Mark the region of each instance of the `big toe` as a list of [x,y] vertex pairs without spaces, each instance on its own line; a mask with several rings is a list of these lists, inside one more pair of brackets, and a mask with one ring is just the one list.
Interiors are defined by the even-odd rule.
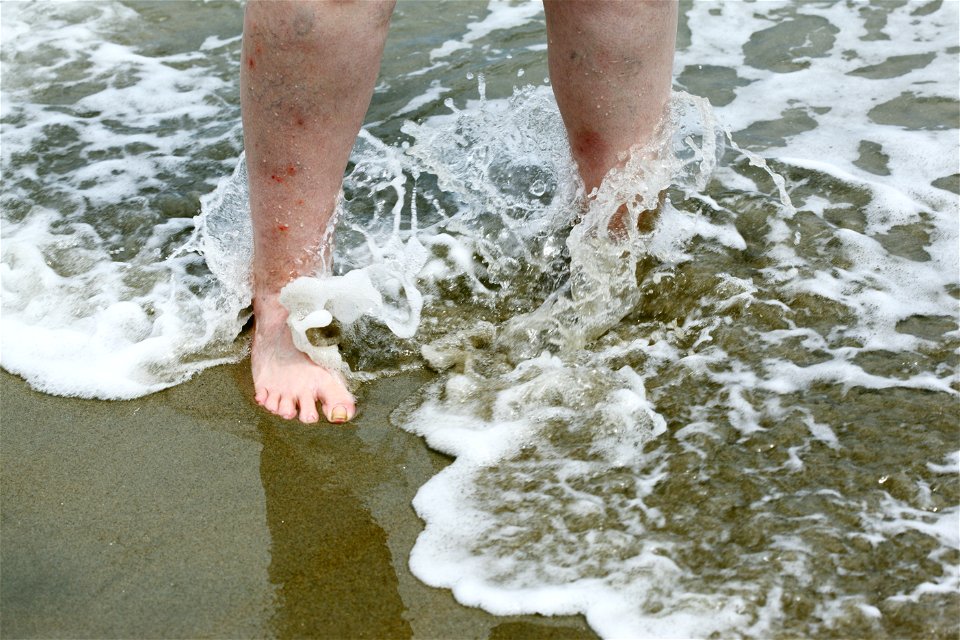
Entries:
[[355,407],[352,401],[350,402],[341,402],[325,407],[326,416],[328,421],[335,424],[348,422],[355,415]]
[[343,423],[352,419],[356,412],[355,401],[348,389],[345,382],[339,374],[332,374],[321,384],[319,396],[321,402],[323,413],[327,420],[332,423]]
[[334,390],[330,390],[324,395],[322,405],[324,414],[328,421],[332,423],[343,423],[349,421],[355,415],[356,409],[354,399],[343,386]]

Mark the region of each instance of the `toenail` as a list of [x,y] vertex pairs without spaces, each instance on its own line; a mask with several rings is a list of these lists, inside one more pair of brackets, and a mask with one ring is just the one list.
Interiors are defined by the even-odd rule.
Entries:
[[332,411],[330,417],[331,422],[346,422],[348,419],[348,413],[345,407],[338,405]]

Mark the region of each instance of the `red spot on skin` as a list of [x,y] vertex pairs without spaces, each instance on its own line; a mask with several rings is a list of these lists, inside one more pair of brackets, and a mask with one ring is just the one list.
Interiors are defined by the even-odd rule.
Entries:
[[284,179],[281,177],[277,175],[271,175],[271,179],[280,184],[284,183]]
[[248,67],[251,69],[255,68],[255,62],[253,58],[254,57],[249,57],[248,60]]
[[289,230],[289,226],[285,224],[278,224],[277,229],[282,232],[285,231]]
[[297,125],[302,126],[306,123],[302,117],[298,117],[296,120]]
[[255,53],[260,54],[262,53],[262,48],[260,45],[256,45],[255,48]]
[[301,200],[297,200],[296,204],[301,206],[304,205],[304,200],[300,199]]
[[598,132],[589,129],[576,132],[572,137],[572,145],[577,153],[582,156],[587,155],[591,156],[600,154],[604,151],[606,146],[602,138]]
[[286,171],[288,176],[294,176],[296,173],[296,169],[293,165],[289,165]]

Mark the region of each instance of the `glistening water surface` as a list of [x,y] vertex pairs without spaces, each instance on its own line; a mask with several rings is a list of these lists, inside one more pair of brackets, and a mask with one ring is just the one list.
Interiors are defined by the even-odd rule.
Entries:
[[[417,576],[493,613],[582,613],[602,636],[746,636],[955,637],[960,626],[958,299],[958,4],[933,2],[683,3],[671,124],[663,162],[630,164],[584,206],[546,74],[542,8],[537,3],[399,3],[374,102],[347,172],[337,245],[337,274],[370,287],[354,301],[368,312],[343,331],[343,357],[360,379],[427,365],[443,373],[394,414],[393,422],[457,459],[420,490],[414,505],[426,523],[410,561]],[[3,365],[45,392],[103,398],[132,397],[178,383],[206,366],[243,357],[250,244],[241,156],[237,79],[241,6],[234,3],[3,3]],[[636,217],[665,188],[668,196],[653,229],[611,236],[607,220],[623,201]],[[308,286],[287,295],[302,317],[316,311],[329,278],[318,296]]]

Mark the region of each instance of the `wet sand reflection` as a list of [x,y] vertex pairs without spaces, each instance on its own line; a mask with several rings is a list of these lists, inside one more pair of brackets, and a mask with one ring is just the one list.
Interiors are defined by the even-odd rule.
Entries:
[[377,461],[364,451],[363,443],[351,432],[344,430],[335,433],[281,426],[266,418],[259,426],[263,441],[260,468],[266,502],[267,521],[272,540],[269,576],[277,591],[272,625],[278,638],[309,637],[402,638],[411,637],[410,626],[402,615],[404,609],[385,534],[355,493],[349,476],[344,474],[343,456],[351,458],[359,473],[376,465]]

